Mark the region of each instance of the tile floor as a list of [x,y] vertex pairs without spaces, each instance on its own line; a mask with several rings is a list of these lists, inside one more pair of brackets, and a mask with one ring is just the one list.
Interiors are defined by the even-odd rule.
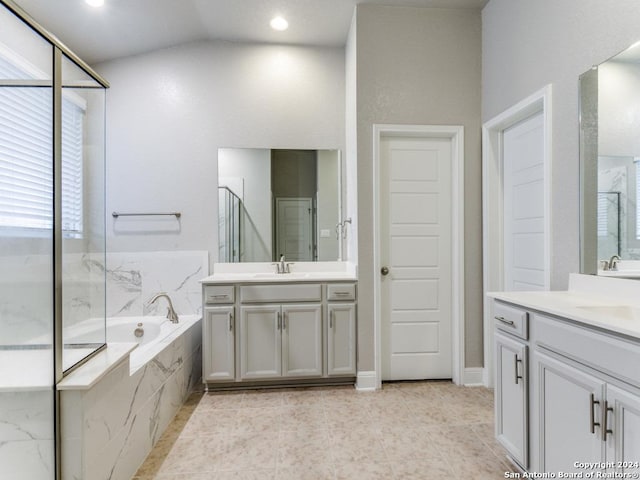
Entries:
[[356,392],[353,387],[330,387],[214,393],[195,392],[182,408],[134,478],[140,480],[366,480],[493,479],[504,478],[505,471],[511,471],[501,448],[493,439],[493,391],[478,387],[459,387],[447,382],[386,383],[380,392]]

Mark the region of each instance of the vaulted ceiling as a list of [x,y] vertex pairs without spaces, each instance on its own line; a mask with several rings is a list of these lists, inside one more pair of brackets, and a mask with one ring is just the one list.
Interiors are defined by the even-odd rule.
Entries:
[[[482,8],[489,0],[105,0],[104,7],[91,7],[82,0],[13,0],[39,23],[52,33],[89,64],[142,53],[191,41],[209,39],[249,42],[294,44],[327,46],[341,46],[345,44],[354,8],[359,3],[445,8]],[[268,22],[276,15],[284,16],[289,22],[290,28],[283,32],[273,31]]]

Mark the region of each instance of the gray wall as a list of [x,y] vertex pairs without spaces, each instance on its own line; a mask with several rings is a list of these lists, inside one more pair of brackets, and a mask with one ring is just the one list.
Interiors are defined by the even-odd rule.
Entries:
[[116,223],[108,216],[108,251],[210,250],[212,262],[217,250],[217,151],[219,147],[242,147],[324,149],[344,149],[345,74],[343,48],[318,48],[290,46],[240,44],[225,42],[197,42],[150,53],[95,65],[95,69],[112,84],[107,96],[107,211],[181,211],[183,215],[179,224],[172,217],[165,220],[140,218],[128,223]]
[[376,123],[399,124],[463,125],[465,129],[465,290],[466,367],[482,366],[482,290],[480,102],[481,58],[481,20],[480,11],[368,5],[358,5],[356,15],[357,147],[358,204],[359,324],[359,370],[374,370],[373,293],[374,278],[379,274],[373,271],[373,228],[372,125]]
[[551,289],[563,289],[567,287],[569,273],[579,271],[579,177],[578,76],[593,65],[598,64],[640,39],[640,9],[636,0],[537,0],[533,1],[491,0],[482,13],[482,89],[483,121],[487,121],[546,85],[551,83],[553,90],[552,109],[552,229],[551,247],[552,263]]

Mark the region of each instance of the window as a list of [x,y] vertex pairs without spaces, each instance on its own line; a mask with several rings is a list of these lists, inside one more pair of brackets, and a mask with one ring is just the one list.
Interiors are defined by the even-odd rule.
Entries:
[[[53,226],[52,116],[52,105],[51,88],[35,86],[1,86],[0,91],[0,228],[28,229],[25,231],[50,230]],[[78,237],[82,236],[83,214],[83,128],[86,106],[81,97],[66,91],[63,95],[62,116],[62,228],[66,237]],[[34,77],[4,56],[0,50],[0,78],[23,79]]]

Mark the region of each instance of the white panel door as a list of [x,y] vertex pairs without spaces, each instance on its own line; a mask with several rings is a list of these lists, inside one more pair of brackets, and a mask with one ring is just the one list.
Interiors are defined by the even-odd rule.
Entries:
[[505,130],[503,136],[504,199],[503,197],[504,219],[504,291],[532,290],[545,290],[545,235],[544,226],[545,222],[544,191],[544,132],[543,113],[540,112]]
[[327,346],[327,367],[329,376],[338,375],[356,375],[356,306],[352,303],[335,303],[328,305]]
[[451,231],[452,159],[451,138],[422,138],[382,137],[381,143],[380,167],[381,263],[389,272],[381,279],[382,331],[382,380],[452,378],[452,346]]
[[313,250],[312,246],[313,240],[312,213],[313,203],[311,198],[276,198],[276,243],[277,247],[276,256],[278,260],[282,254],[287,260],[292,261],[313,261]]

